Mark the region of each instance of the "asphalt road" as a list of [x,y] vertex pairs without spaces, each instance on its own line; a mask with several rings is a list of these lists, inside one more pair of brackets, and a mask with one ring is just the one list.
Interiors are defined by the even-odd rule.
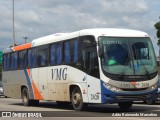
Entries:
[[[47,118],[47,120],[52,119],[56,119],[56,118],[60,120],[66,119],[71,120],[76,118],[74,117],[78,117],[76,119],[80,120],[85,118],[93,120],[97,120],[97,116],[98,118],[98,120],[105,119],[106,119],[107,116],[107,120],[112,119],[121,119],[123,120],[128,119],[130,120],[137,119],[137,118],[141,120],[147,119],[149,120],[153,118],[155,119],[159,119],[160,117],[154,117],[153,116],[157,114],[160,115],[160,102],[158,102],[154,105],[148,105],[144,104],[141,102],[136,102],[134,103],[132,108],[128,110],[120,110],[117,104],[97,105],[89,105],[87,111],[79,112],[74,111],[71,106],[58,106],[55,102],[51,102],[41,101],[39,105],[37,106],[31,106],[27,107],[22,105],[22,103],[20,99],[4,98],[0,98],[0,113],[2,116],[2,112],[10,111],[15,113],[13,116],[17,118],[11,118],[16,120],[21,119],[26,119],[24,118],[18,118],[15,116],[19,114],[21,116],[26,115],[34,113],[39,117],[42,116],[42,117],[43,118],[30,118],[31,120],[38,119],[44,119],[43,117],[48,117]],[[152,117],[135,117],[137,115],[141,115],[139,114],[151,115]],[[5,120],[7,119],[8,120],[10,118],[3,118],[1,116],[0,120],[5,119]],[[123,117],[124,115],[128,117]],[[32,117],[32,115],[29,116]],[[133,114],[134,117],[132,117]]]

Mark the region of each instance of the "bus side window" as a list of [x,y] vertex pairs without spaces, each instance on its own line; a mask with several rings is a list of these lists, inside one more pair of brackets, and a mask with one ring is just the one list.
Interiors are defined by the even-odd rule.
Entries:
[[11,56],[11,69],[15,69],[13,70],[17,69],[18,65],[18,53],[16,52],[14,53],[12,53]]
[[55,47],[57,47],[56,50],[56,56],[57,60],[56,58],[56,64],[61,64],[62,62],[62,43],[61,42],[56,44],[58,45]]
[[10,70],[10,54],[4,54],[3,57],[3,70],[5,71]]
[[76,63],[78,60],[78,39],[74,39],[72,40],[71,40],[64,42],[64,62],[65,64],[69,64]]
[[38,66],[37,65],[37,53],[36,48],[32,48],[34,49],[29,49],[28,52],[28,67],[30,68]]
[[28,51],[28,67],[31,67],[32,65],[32,61],[31,63],[32,57],[32,50],[30,48]]
[[62,43],[60,42],[58,43],[54,43],[56,44],[51,45],[51,51],[50,49],[51,53],[50,51],[51,55],[50,54],[51,58],[50,56],[51,65],[55,65],[63,63],[62,62]]
[[6,71],[7,69],[7,54],[3,55],[3,70]]
[[65,43],[64,41],[64,63],[67,64],[71,62],[71,56],[70,52],[71,46],[70,45],[70,41],[66,41]]
[[11,69],[13,69],[14,61],[14,57],[12,52],[11,54]]
[[50,56],[51,65],[55,65],[56,63],[56,45],[54,44],[52,45],[51,46],[51,51],[50,49],[51,56],[50,54],[51,58]]
[[6,68],[8,70],[10,70],[11,64],[11,59],[10,54],[7,54],[6,61],[6,65],[7,63]]
[[48,49],[43,49],[39,50],[39,54],[38,52],[39,55],[38,56],[39,66],[44,66],[48,65]]
[[20,51],[19,54],[19,68],[22,69],[26,67],[26,50],[22,51]]
[[33,50],[32,48],[32,67],[36,67],[37,65],[37,52],[35,47]]

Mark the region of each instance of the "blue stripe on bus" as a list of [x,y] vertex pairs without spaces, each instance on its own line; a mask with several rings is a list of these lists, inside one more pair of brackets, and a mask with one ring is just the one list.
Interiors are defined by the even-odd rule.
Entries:
[[33,91],[31,81],[29,77],[28,73],[26,69],[24,69],[24,71],[27,81],[29,90],[28,90],[30,94],[30,99],[34,99]]

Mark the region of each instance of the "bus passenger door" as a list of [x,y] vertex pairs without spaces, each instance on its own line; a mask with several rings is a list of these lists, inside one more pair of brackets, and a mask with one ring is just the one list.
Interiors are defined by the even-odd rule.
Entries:
[[101,89],[100,85],[99,68],[97,52],[97,44],[95,40],[95,37],[90,35],[86,36],[82,36],[80,37],[81,45],[82,56],[83,62],[82,61],[83,69],[82,69],[86,74],[86,79],[87,83],[86,85],[87,89],[88,101],[90,103],[100,103],[101,101],[101,97],[100,92],[101,92],[100,88]]
[[100,103],[101,101],[101,94],[100,96],[101,91],[99,75],[99,70],[98,59],[97,54],[96,47],[89,47],[91,48],[87,48],[86,53],[86,63],[87,79],[88,95],[89,103]]

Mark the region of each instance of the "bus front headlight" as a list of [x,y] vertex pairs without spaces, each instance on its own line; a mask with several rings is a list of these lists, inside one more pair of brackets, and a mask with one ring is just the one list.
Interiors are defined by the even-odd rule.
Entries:
[[152,90],[157,88],[157,84],[155,84],[149,88]]
[[109,84],[104,82],[103,85],[104,87],[114,92],[120,92],[122,90],[118,88]]

